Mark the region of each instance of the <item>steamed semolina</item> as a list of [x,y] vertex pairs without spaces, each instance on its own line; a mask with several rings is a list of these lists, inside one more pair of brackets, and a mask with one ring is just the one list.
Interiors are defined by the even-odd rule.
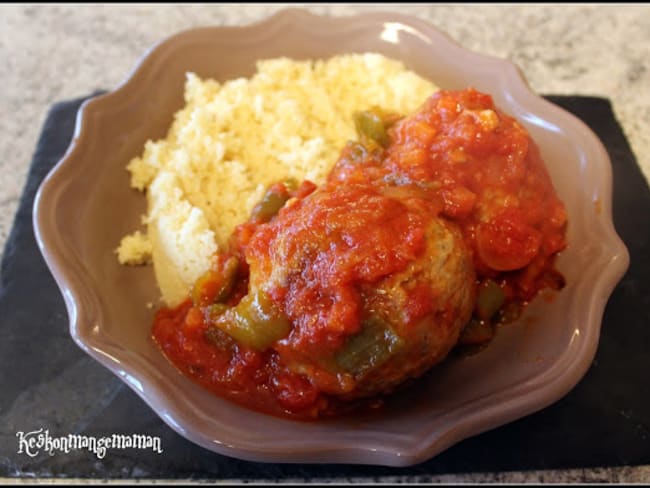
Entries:
[[147,191],[148,212],[144,219],[147,225],[147,238],[126,236],[118,250],[118,259],[125,264],[137,264],[151,258],[164,301],[172,307],[185,298],[192,283],[208,268],[210,256],[225,244],[234,227],[247,219],[252,208],[261,198],[268,185],[284,178],[308,179],[318,184],[323,181],[347,141],[356,138],[352,113],[375,105],[387,110],[405,114],[414,110],[436,89],[432,83],[405,69],[401,63],[376,54],[339,55],[328,60],[298,61],[282,58],[258,61],[256,73],[249,79],[241,78],[221,83],[188,73],[185,86],[185,107],[176,114],[166,139],[147,142],[141,157],[134,158],[128,165],[132,187]]

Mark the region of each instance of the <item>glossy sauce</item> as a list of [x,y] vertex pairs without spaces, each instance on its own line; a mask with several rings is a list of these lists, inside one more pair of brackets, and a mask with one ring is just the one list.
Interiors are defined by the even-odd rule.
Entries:
[[[258,410],[278,415],[310,419],[339,412],[347,407],[331,395],[344,392],[350,379],[323,368],[298,375],[279,359],[306,357],[340,348],[346,338],[360,329],[363,289],[386,276],[404,270],[408,263],[424,251],[427,215],[441,216],[457,224],[471,253],[478,281],[491,279],[501,287],[509,303],[527,304],[542,288],[561,289],[564,280],[553,266],[555,255],[565,247],[566,213],[554,190],[536,145],[518,122],[495,107],[490,96],[472,89],[437,92],[412,116],[390,123],[387,148],[367,148],[354,143],[345,147],[322,189],[306,182],[293,191],[279,183],[274,189],[289,201],[270,222],[253,218],[236,228],[227,251],[214,257],[214,270],[223,267],[228,257],[236,257],[241,264],[227,305],[235,305],[250,288],[248,266],[254,262],[274,286],[266,290],[271,300],[294,324],[290,335],[263,352],[238,344],[226,334],[210,326],[210,300],[221,285],[208,277],[200,283],[202,299],[188,300],[175,309],[162,309],[156,315],[152,335],[166,355],[182,372],[218,394]],[[271,269],[269,255],[281,251],[290,271],[292,255],[310,262],[298,263],[304,271],[287,286],[281,270]],[[415,288],[407,302],[414,320],[426,314],[431,299],[425,290]]]

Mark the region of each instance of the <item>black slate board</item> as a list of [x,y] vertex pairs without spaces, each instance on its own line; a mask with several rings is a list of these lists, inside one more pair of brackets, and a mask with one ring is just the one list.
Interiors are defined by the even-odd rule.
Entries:
[[[650,371],[650,217],[650,191],[607,100],[589,97],[548,96],[549,100],[576,114],[594,130],[606,146],[614,166],[614,225],[631,252],[631,266],[607,304],[597,356],[584,379],[563,399],[540,412],[462,442],[429,461],[408,468],[344,465],[309,465],[252,463],[214,454],[187,441],[168,428],[127,386],[80,350],[68,335],[68,319],[62,297],[35,244],[31,218],[33,199],[41,180],[65,152],[72,135],[76,112],[83,99],[54,104],[44,124],[15,221],[5,249],[0,277],[0,477],[186,478],[221,480],[274,480],[328,478],[343,480],[356,477],[406,476],[405,480],[427,480],[426,476],[452,473],[574,468],[650,464],[650,390],[647,378]],[[78,434],[93,436],[134,433],[161,437],[162,455],[148,450],[110,450],[102,460],[84,449],[51,455],[41,452],[33,458],[19,451],[18,433],[42,429],[54,437]]]

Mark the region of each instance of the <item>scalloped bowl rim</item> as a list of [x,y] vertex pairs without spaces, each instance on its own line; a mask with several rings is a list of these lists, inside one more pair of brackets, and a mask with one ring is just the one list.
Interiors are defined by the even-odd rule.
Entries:
[[[611,162],[601,142],[581,120],[533,93],[517,67],[509,61],[465,50],[430,24],[406,15],[379,12],[343,18],[317,16],[298,9],[285,9],[264,20],[243,26],[203,27],[180,32],[154,45],[140,59],[133,70],[115,90],[84,102],[78,112],[73,138],[65,154],[44,180],[35,197],[33,218],[37,243],[63,295],[69,316],[71,335],[79,347],[125,381],[172,429],[195,443],[221,454],[256,461],[292,462],[339,462],[405,466],[429,459],[457,442],[539,410],[560,399],[584,376],[596,352],[604,307],[615,286],[629,267],[629,255],[613,226],[611,214]],[[240,34],[303,28],[297,18],[313,28],[308,33],[317,37],[323,27],[342,29],[356,21],[360,23],[392,23],[405,29],[411,34],[435,41],[437,49],[444,49],[472,60],[475,70],[488,69],[490,76],[497,77],[510,103],[508,108],[521,111],[524,118],[533,116],[562,129],[568,129],[589,153],[589,161],[599,165],[601,180],[595,183],[601,206],[602,266],[605,270],[593,276],[587,301],[586,333],[576,339],[569,358],[566,354],[548,370],[529,381],[478,401],[470,402],[454,413],[463,417],[463,422],[451,422],[445,430],[423,428],[416,436],[354,431],[349,435],[342,434],[334,441],[325,444],[317,437],[261,442],[259,437],[245,435],[247,430],[225,425],[217,426],[217,435],[195,429],[187,416],[202,415],[199,411],[186,412],[169,402],[167,395],[147,364],[120,356],[120,347],[96,335],[97,327],[101,329],[102,319],[91,283],[86,282],[83,262],[56,232],[49,221],[65,192],[63,173],[70,173],[78,155],[80,143],[88,137],[90,121],[107,105],[127,103],[146,89],[147,69],[166,56],[171,56],[177,46],[199,35],[224,35],[229,32]],[[291,421],[277,419],[279,424],[291,425]],[[220,430],[236,429],[219,437]]]

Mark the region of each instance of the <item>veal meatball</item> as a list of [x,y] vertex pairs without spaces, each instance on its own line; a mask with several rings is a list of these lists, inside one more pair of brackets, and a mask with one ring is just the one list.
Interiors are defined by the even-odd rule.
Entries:
[[428,198],[416,187],[373,187],[362,185],[326,185],[307,197],[287,205],[272,222],[258,228],[245,251],[250,273],[249,296],[267,297],[276,312],[266,314],[287,317],[285,335],[269,346],[277,352],[280,362],[293,372],[303,375],[322,392],[346,399],[358,398],[387,392],[407,379],[418,376],[443,359],[456,343],[461,329],[470,318],[474,306],[475,280],[471,257],[455,224],[438,217],[435,199]]
[[[426,224],[426,249],[402,271],[389,275],[368,290],[366,308],[373,311],[371,329],[381,323],[384,328],[380,333],[394,341],[389,355],[376,363],[372,354],[360,354],[355,350],[360,341],[358,336],[352,336],[337,357],[352,358],[350,372],[355,376],[356,384],[355,396],[389,391],[406,379],[418,377],[435,364],[443,360],[457,342],[459,334],[471,316],[475,300],[475,278],[470,256],[463,243],[460,233],[453,223],[440,218],[433,218]],[[426,314],[419,308],[423,295],[425,299]]]

